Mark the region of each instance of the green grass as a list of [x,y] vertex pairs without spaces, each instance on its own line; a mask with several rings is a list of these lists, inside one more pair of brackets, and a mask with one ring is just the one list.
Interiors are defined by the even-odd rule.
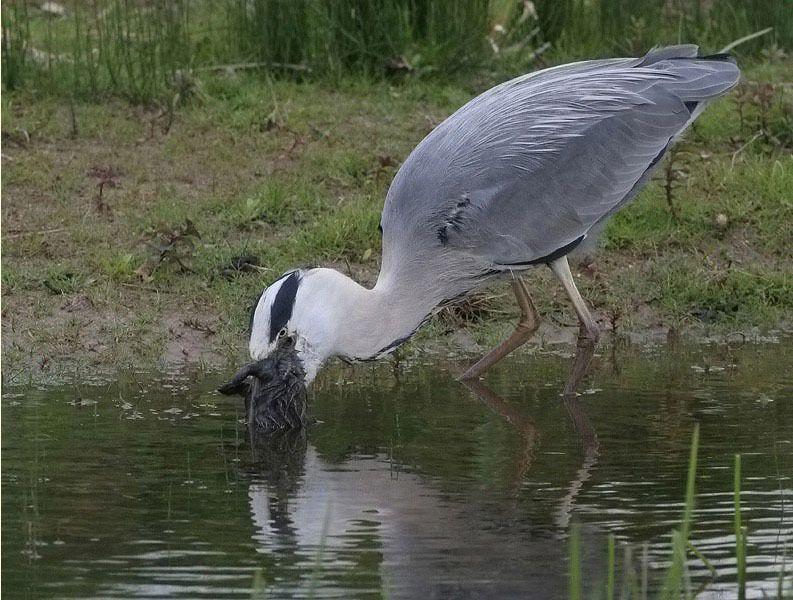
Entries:
[[572,525],[569,541],[569,596],[570,600],[582,600],[583,595],[582,588],[581,544],[581,538],[580,527],[577,525]]
[[[671,533],[670,565],[660,577],[656,597],[662,600],[692,599],[708,589],[708,581],[696,590],[692,585],[687,563],[689,556],[697,557],[711,573],[711,581],[716,578],[716,571],[709,559],[690,542],[691,533],[696,524],[694,514],[696,496],[695,489],[699,442],[699,426],[695,425],[692,437],[685,494],[680,526]],[[747,529],[742,523],[740,494],[741,490],[741,456],[736,454],[734,466],[734,496],[733,503],[736,571],[736,594],[738,599],[745,600],[747,593],[746,573],[747,555]],[[641,585],[632,564],[630,547],[625,547],[625,558],[622,562],[624,584],[620,597],[644,600],[648,598],[648,560],[646,546],[641,561]],[[573,523],[569,540],[569,582],[568,597],[572,600],[579,600],[583,597],[581,581],[589,574],[582,573],[581,558],[580,526]],[[614,597],[615,559],[615,544],[613,535],[609,535],[608,540],[605,600],[610,600]],[[778,580],[776,599],[786,598],[784,586],[785,573],[784,564],[786,549],[782,547],[780,556],[783,565]]]
[[786,0],[717,0],[707,3],[689,1],[666,3],[655,0],[540,0],[526,4],[510,0],[232,0],[183,0],[63,2],[64,14],[57,16],[40,10],[41,3],[28,0],[3,3],[2,87],[7,90],[32,89],[42,93],[75,99],[94,99],[108,95],[119,96],[136,103],[158,103],[169,110],[202,94],[206,76],[229,64],[270,77],[338,81],[350,75],[398,81],[408,78],[468,78],[473,69],[504,73],[530,68],[539,54],[555,62],[596,56],[643,53],[652,45],[695,41],[714,51],[739,38],[772,25],[774,32],[739,49],[746,56],[793,47],[793,21]]
[[699,442],[699,427],[697,424],[693,430],[689,461],[683,512],[679,529],[672,532],[672,559],[671,564],[664,578],[661,594],[661,598],[680,598],[683,593],[687,595],[690,585],[686,568],[686,561],[692,524],[695,498],[695,488],[697,461]]
[[612,533],[607,537],[608,543],[608,552],[607,575],[606,600],[614,600],[615,586],[616,547],[615,537]]
[[[24,362],[41,353],[65,360],[105,360],[108,364],[151,363],[166,355],[168,342],[197,317],[215,332],[191,331],[208,350],[224,356],[242,351],[250,306],[266,284],[294,266],[332,266],[370,285],[377,274],[380,251],[379,216],[387,188],[399,164],[433,126],[494,80],[485,75],[476,83],[413,77],[398,83],[348,75],[337,80],[297,81],[241,73],[206,75],[200,93],[171,112],[161,107],[141,107],[108,97],[99,102],[57,96],[25,87],[3,94],[3,282],[5,358]],[[791,122],[790,59],[744,63],[746,82],[736,94],[710,107],[675,157],[674,168],[685,174],[673,182],[674,217],[667,201],[663,173],[609,224],[592,268],[579,279],[582,292],[605,323],[614,323],[618,331],[661,326],[688,330],[772,327],[788,319],[793,309],[793,276],[789,262],[792,175],[791,140],[784,135]],[[476,338],[489,343],[509,327],[514,304],[509,294],[493,294],[471,318]],[[556,282],[540,268],[530,274],[534,298],[544,319],[573,324],[573,316]],[[146,272],[166,238],[190,219],[200,235],[189,244],[178,241],[151,273]],[[231,267],[239,257],[256,257],[259,267],[241,271]],[[83,324],[88,338],[59,336],[59,331],[72,331]],[[433,335],[450,329],[443,323],[426,331]],[[107,209],[98,210],[99,185]],[[91,346],[109,348],[105,353],[88,352]]]

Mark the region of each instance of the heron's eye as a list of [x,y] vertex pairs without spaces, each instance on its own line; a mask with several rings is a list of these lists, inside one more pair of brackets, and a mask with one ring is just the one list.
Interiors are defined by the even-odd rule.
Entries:
[[278,334],[278,338],[280,339],[287,335],[288,332],[286,327],[285,327],[281,329]]

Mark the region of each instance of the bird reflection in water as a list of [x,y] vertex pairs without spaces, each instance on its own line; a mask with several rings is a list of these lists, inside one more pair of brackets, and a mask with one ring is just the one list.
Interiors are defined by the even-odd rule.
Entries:
[[[567,530],[576,497],[589,477],[597,461],[599,445],[596,433],[575,394],[565,394],[562,400],[579,441],[583,454],[581,467],[577,470],[575,478],[570,482],[567,493],[562,499],[555,521],[560,530]],[[540,432],[532,419],[522,413],[479,380],[462,382],[488,407],[516,429],[522,441],[521,451],[516,462],[514,483],[517,490],[530,469],[540,437]]]
[[511,472],[510,490],[494,490],[495,500],[486,492],[449,493],[443,481],[428,474],[392,470],[388,456],[352,455],[339,464],[325,458],[301,430],[252,438],[255,476],[248,489],[257,552],[269,556],[269,570],[291,569],[292,576],[275,576],[285,588],[298,588],[306,582],[301,577],[322,557],[324,586],[344,586],[342,572],[354,565],[369,564],[372,555],[380,566],[375,570],[381,584],[398,596],[423,597],[464,594],[512,597],[525,592],[527,584],[536,590],[559,590],[564,577],[549,565],[564,564],[565,546],[549,541],[566,533],[576,500],[597,461],[599,441],[577,398],[566,397],[564,403],[581,445],[582,461],[553,515],[554,530],[531,523],[518,501],[535,459],[541,434],[534,421],[479,381],[465,383],[482,402],[514,428],[521,441]]

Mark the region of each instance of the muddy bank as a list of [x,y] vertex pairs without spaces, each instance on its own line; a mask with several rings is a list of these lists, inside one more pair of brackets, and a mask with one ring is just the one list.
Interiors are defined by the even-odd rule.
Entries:
[[[9,303],[5,302],[2,334],[3,384],[107,381],[129,371],[189,372],[233,369],[247,359],[247,333],[230,326],[228,319],[193,305],[166,304],[158,318],[149,318],[145,329],[141,328],[140,315],[133,312],[116,313],[92,303],[85,295],[51,298],[51,310],[43,315],[31,304],[14,301],[14,314],[6,313]],[[454,322],[455,317],[442,313],[435,317],[392,357],[383,360],[408,364],[429,357],[444,360],[452,374],[461,371],[480,355],[509,335],[515,323],[509,317],[466,323]],[[783,322],[774,327],[755,327],[735,328],[703,325],[681,328],[661,324],[657,315],[643,310],[640,321],[634,318],[629,328],[617,327],[604,315],[596,313],[602,334],[598,352],[605,352],[616,345],[642,346],[681,343],[738,345],[748,343],[773,343],[782,337],[793,335],[793,322]],[[572,357],[578,331],[573,315],[553,314],[544,318],[534,338],[515,353],[551,352]]]

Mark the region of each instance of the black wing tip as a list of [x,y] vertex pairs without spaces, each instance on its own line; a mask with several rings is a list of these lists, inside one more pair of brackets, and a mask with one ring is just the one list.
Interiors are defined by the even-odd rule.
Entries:
[[[668,60],[704,60],[720,62],[728,62],[737,65],[737,61],[733,55],[727,52],[716,53],[707,55],[701,54],[698,46],[691,44],[678,45],[666,47],[660,46],[656,46],[649,50],[642,60],[639,66],[647,66],[659,61]],[[679,54],[670,54],[670,51],[679,51]],[[689,53],[696,48],[696,54]]]
[[[699,101],[684,101],[684,105],[685,105],[689,113],[689,114],[693,114],[699,104]],[[651,165],[652,167],[652,162]]]
[[716,53],[710,55],[698,56],[697,58],[701,60],[707,60],[732,63],[733,65],[737,65],[737,61],[733,55],[729,53]]

